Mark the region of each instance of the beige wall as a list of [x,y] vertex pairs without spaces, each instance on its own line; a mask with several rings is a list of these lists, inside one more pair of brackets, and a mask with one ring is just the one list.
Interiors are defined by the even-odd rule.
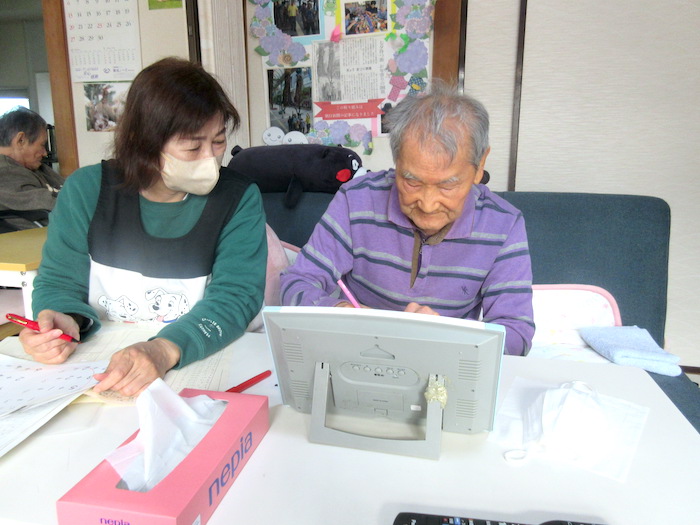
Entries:
[[250,120],[248,96],[248,81],[246,72],[245,17],[243,2],[229,2],[221,0],[198,0],[201,54],[203,67],[217,78],[231,99],[241,118],[241,126],[227,136],[228,146],[223,162],[227,164],[230,159],[230,151],[234,146],[249,147],[250,143],[249,125]]
[[48,73],[46,50],[43,45],[36,45],[36,42],[43,43],[44,39],[43,25],[40,17],[36,18],[32,13],[25,13],[26,18],[6,19],[8,12],[0,12],[0,90],[12,96],[26,96],[29,100],[31,108],[40,112],[47,122],[52,123],[52,111],[40,111],[36,82],[36,73]]
[[29,89],[29,79],[28,70],[26,66],[27,60],[27,54],[25,43],[24,27],[23,23],[10,22],[0,23],[0,48],[4,57],[12,57],[12,61],[5,58],[0,61],[0,89],[14,88]]
[[487,160],[486,168],[492,177],[489,186],[495,190],[502,191],[507,189],[511,138],[511,130],[518,29],[519,2],[511,0],[493,0],[489,2],[478,0],[471,0],[468,5],[465,68],[465,92],[475,97],[485,104],[490,116],[490,134],[491,152]]
[[[700,364],[700,350],[696,339],[697,298],[700,294],[700,223],[700,179],[697,175],[700,157],[696,142],[700,134],[700,71],[696,55],[700,42],[700,6],[695,2],[640,0],[561,2],[554,0],[530,0],[528,6],[516,190],[624,193],[659,196],[669,202],[672,212],[671,252],[666,348],[682,357],[684,364]],[[488,164],[499,190],[504,188],[507,178],[509,138],[518,16],[517,3],[500,0],[473,0],[469,2],[465,87],[485,102],[493,118],[493,150]]]

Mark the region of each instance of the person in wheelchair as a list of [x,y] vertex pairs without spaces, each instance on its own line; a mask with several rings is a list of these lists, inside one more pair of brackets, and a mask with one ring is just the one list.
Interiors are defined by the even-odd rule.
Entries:
[[0,216],[5,224],[6,231],[34,228],[48,225],[48,212],[53,209],[57,195],[64,182],[64,178],[42,162],[42,158],[46,156],[47,124],[41,116],[31,110],[21,107],[17,107],[0,116]]

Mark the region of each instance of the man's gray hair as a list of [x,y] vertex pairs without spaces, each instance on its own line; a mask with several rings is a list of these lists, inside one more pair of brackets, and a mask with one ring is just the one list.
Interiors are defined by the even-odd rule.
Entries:
[[30,110],[23,107],[16,107],[0,116],[0,147],[6,147],[10,146],[13,139],[20,132],[24,132],[30,143],[36,141],[42,129],[46,129],[46,121],[38,114]]
[[453,161],[462,145],[471,141],[471,163],[477,166],[489,147],[489,115],[482,103],[467,95],[459,94],[455,88],[438,79],[433,79],[428,89],[422,94],[416,96],[408,95],[392,109],[385,118],[385,122],[390,132],[390,144],[394,163],[400,157],[402,146],[406,138],[411,137],[423,144],[432,142],[439,148],[439,152]]

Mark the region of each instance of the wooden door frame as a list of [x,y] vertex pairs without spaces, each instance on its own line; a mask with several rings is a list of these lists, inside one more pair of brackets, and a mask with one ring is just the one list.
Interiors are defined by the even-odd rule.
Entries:
[[464,82],[464,70],[466,43],[466,31],[468,0],[438,0],[435,2],[434,21],[432,68],[432,77],[441,79],[451,84],[456,84],[459,90],[463,90]]
[[72,92],[65,23],[65,17],[62,0],[42,0],[43,19],[54,116],[56,146],[58,153],[58,160],[61,174],[65,177],[69,175],[79,167]]

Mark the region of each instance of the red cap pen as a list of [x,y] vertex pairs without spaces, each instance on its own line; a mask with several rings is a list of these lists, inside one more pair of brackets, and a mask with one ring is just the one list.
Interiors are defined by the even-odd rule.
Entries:
[[[14,323],[28,328],[35,331],[39,332],[40,330],[38,323],[36,321],[25,318],[16,314],[9,313],[5,315],[9,321]],[[69,335],[64,333],[58,337],[66,341],[79,343],[80,341],[74,338]]]
[[242,383],[227,390],[226,392],[241,393],[251,387],[260,382],[271,375],[271,370],[267,370]]

